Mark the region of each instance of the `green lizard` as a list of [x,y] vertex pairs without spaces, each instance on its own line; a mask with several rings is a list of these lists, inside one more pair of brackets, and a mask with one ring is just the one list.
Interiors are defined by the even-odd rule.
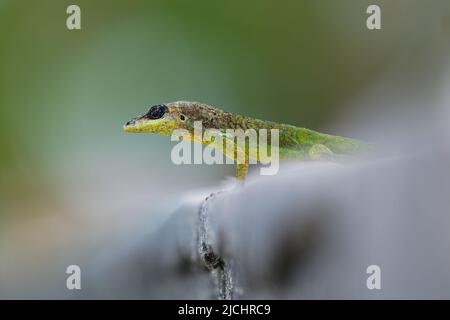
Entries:
[[[251,154],[248,144],[245,150],[239,150],[233,136],[232,143],[235,147],[234,151],[223,148],[223,144],[216,144],[210,140],[194,138],[194,121],[201,121],[204,129],[215,129],[223,133],[224,137],[229,140],[225,132],[226,129],[240,129],[244,130],[251,129],[279,129],[279,159],[322,160],[339,161],[343,157],[362,153],[368,149],[367,145],[359,140],[321,133],[311,130],[290,125],[261,120],[226,112],[208,105],[196,102],[179,101],[170,103],[152,106],[148,112],[127,122],[122,128],[127,132],[149,132],[164,135],[171,135],[174,129],[186,129],[190,134],[182,138],[209,145],[219,150],[230,158],[236,160],[239,152],[245,153],[245,162],[237,165],[236,175],[238,179],[244,180],[249,168],[249,155]],[[270,151],[270,142],[268,147]]]

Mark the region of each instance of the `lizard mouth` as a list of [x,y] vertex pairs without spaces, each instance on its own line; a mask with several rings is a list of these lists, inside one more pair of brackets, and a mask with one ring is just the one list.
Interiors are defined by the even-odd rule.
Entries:
[[141,129],[145,126],[143,125],[146,124],[144,120],[148,120],[147,116],[145,115],[140,115],[126,122],[124,126],[123,125],[123,130],[127,132],[137,132],[144,131]]
[[128,121],[123,125],[123,130],[127,132],[138,132],[143,131],[142,129],[144,124],[140,117],[136,118],[135,118]]
[[140,117],[135,118],[128,121],[123,125],[123,130],[126,132],[158,132],[159,129],[163,122],[162,119],[152,120],[150,120],[144,116],[140,116]]

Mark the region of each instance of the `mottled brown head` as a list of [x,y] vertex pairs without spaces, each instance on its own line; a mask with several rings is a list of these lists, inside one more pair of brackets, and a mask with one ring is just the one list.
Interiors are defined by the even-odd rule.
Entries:
[[170,135],[174,129],[186,129],[193,134],[195,121],[201,121],[204,129],[210,128],[223,129],[224,125],[228,123],[230,115],[216,108],[198,102],[178,101],[170,103],[152,106],[146,114],[136,117],[126,123],[123,128],[126,132],[150,132],[165,135]]

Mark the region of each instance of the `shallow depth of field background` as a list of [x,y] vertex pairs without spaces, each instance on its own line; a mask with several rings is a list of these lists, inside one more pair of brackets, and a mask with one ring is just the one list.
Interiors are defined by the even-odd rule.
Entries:
[[[170,151],[173,145],[168,138],[145,134],[125,134],[121,128],[123,123],[155,104],[179,100],[193,100],[211,104],[232,112],[370,140],[358,118],[367,112],[375,116],[368,123],[376,128],[378,110],[390,109],[379,95],[380,103],[372,102],[369,108],[353,103],[365,90],[394,70],[415,74],[416,61],[429,61],[434,71],[423,74],[423,85],[430,84],[443,65],[432,61],[445,50],[450,36],[450,4],[446,1],[368,1],[364,0],[254,1],[82,1],[18,1],[0,0],[0,297],[45,297],[44,287],[48,290],[65,285],[65,267],[87,253],[94,256],[103,250],[115,250],[109,246],[109,238],[129,238],[142,216],[149,218],[162,204],[175,200],[185,191],[216,185],[235,172],[233,166],[175,166],[170,160]],[[379,4],[382,8],[382,31],[368,31],[365,25],[368,4]],[[68,31],[66,27],[66,8],[70,3],[81,6],[82,30]],[[401,86],[406,93],[405,84],[393,81],[390,92]],[[412,86],[411,95],[419,92]]]

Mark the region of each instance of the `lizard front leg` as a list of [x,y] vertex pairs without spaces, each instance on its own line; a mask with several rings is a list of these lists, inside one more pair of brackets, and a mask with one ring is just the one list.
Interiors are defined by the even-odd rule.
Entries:
[[236,178],[241,181],[244,181],[248,172],[249,168],[249,164],[247,160],[244,164],[237,164],[236,169]]
[[236,161],[236,177],[239,181],[243,182],[244,181],[249,170],[249,153],[248,148],[242,148],[232,139],[225,137],[225,148],[224,153],[227,157]]

